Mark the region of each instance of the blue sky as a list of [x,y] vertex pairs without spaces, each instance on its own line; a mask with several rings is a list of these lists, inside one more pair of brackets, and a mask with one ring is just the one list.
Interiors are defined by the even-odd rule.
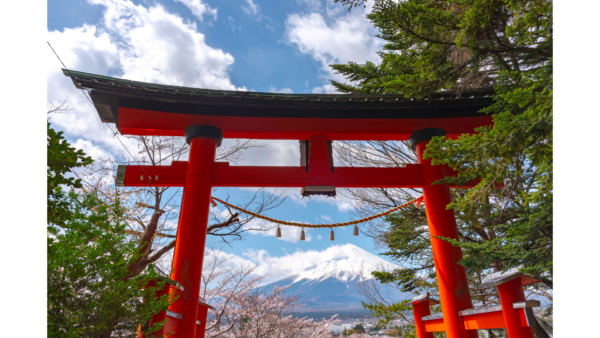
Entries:
[[[301,53],[297,47],[288,43],[284,35],[287,15],[293,13],[302,13],[307,6],[292,1],[266,2],[263,8],[258,0],[253,3],[256,7],[252,7],[245,0],[203,2],[217,11],[216,20],[214,15],[205,14],[202,21],[192,14],[191,10],[181,3],[172,1],[132,1],[145,7],[161,4],[168,13],[176,14],[186,21],[196,23],[198,31],[204,34],[208,46],[220,49],[232,55],[236,62],[229,68],[232,83],[258,91],[267,91],[271,88],[289,88],[296,92],[309,92],[312,88],[324,83],[320,69],[320,63],[310,55]],[[61,30],[65,27],[78,27],[84,24],[98,23],[102,18],[103,6],[91,4],[81,0],[74,1],[51,1],[49,5],[48,30]],[[256,8],[256,14],[252,9]]]
[[[273,92],[314,93],[333,92],[329,79],[344,80],[327,66],[332,63],[376,61],[382,42],[365,16],[371,8],[355,8],[351,12],[330,0],[263,1],[259,0],[176,0],[148,1],[102,0],[51,0],[48,4],[48,40],[67,67],[71,69],[141,81],[204,88]],[[48,103],[65,99],[73,109],[52,117],[54,127],[64,131],[69,141],[95,158],[116,158],[126,153],[122,145],[99,120],[94,108],[60,71],[61,64],[48,47],[47,61]],[[329,229],[307,229],[307,242],[298,241],[299,229],[283,227],[284,239],[276,239],[272,233],[249,234],[245,240],[222,249],[242,263],[264,264],[267,256],[271,261],[308,251],[338,252],[331,245],[355,244],[375,254],[371,240],[363,236],[352,237],[352,228],[336,229],[336,242],[328,241]],[[284,189],[287,199],[282,206],[268,213],[271,217],[302,222],[317,223],[350,221],[351,202],[342,198],[332,199],[315,198],[301,200],[298,189]],[[298,141],[260,141],[265,147],[248,151],[239,165],[299,165]],[[234,203],[254,192],[246,189],[220,189],[214,194],[218,197],[229,195]],[[133,151],[137,146],[134,141],[121,137],[127,148]],[[219,246],[215,239],[209,237],[209,245]]]

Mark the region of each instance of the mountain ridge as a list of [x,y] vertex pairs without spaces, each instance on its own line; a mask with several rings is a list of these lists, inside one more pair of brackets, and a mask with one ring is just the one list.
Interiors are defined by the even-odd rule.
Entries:
[[[309,312],[343,310],[362,310],[362,302],[363,298],[355,289],[354,283],[363,280],[374,279],[370,272],[384,269],[402,268],[349,243],[349,250],[345,250],[346,254],[341,256],[335,257],[319,264],[312,265],[296,273],[260,288],[260,290],[270,291],[276,286],[281,287],[291,285],[285,292],[287,296],[300,296],[300,301],[305,304],[298,312]],[[404,299],[410,295],[396,292],[397,299]]]

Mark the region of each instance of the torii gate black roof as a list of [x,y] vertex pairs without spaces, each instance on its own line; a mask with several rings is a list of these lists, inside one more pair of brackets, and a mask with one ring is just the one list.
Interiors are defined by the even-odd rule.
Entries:
[[378,119],[419,119],[480,116],[479,110],[492,104],[493,88],[487,88],[463,91],[459,94],[453,91],[435,93],[425,99],[406,98],[399,94],[289,94],[243,91],[216,90],[156,84],[129,80],[63,69],[64,75],[70,77],[77,88],[88,90],[95,106],[102,121],[118,123],[118,107],[177,113],[204,115],[215,115],[216,110],[220,116],[272,117]]

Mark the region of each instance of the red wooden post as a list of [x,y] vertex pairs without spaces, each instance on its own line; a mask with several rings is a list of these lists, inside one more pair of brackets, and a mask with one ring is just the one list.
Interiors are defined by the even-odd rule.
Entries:
[[[220,144],[223,136],[219,129],[211,126],[198,125],[189,127],[185,130],[186,140],[190,144],[189,159],[186,174],[181,212],[172,265],[174,270],[170,278],[184,285],[183,295],[169,309],[184,316],[177,336],[183,338],[191,338],[196,337],[198,304],[208,221],[212,186],[211,182],[213,165],[217,148]],[[200,336],[204,337],[204,331]]]
[[414,318],[416,330],[416,334],[417,338],[433,338],[433,332],[426,332],[425,324],[421,318],[430,315],[430,305],[434,304],[436,303],[429,299],[429,292],[421,296],[413,297],[413,303],[412,301]]
[[533,329],[530,327],[523,327],[520,316],[520,309],[514,309],[512,304],[519,302],[525,302],[526,299],[524,293],[521,278],[516,278],[498,285],[498,291],[506,326],[508,337],[513,338],[534,338]]
[[331,169],[327,147],[327,141],[326,136],[320,135],[313,135],[310,139],[310,147],[308,159],[309,169],[310,174],[316,174],[319,176],[324,176],[330,174]]
[[196,338],[204,338],[205,336],[206,324],[208,312],[209,309],[213,309],[214,308],[204,302],[202,298],[198,303],[197,323],[198,327],[197,329]]
[[462,257],[461,249],[454,247],[448,243],[432,236],[440,236],[459,239],[455,216],[453,210],[446,210],[446,206],[451,202],[450,190],[448,184],[430,184],[445,177],[446,173],[444,166],[431,166],[431,160],[423,160],[423,153],[432,136],[446,136],[445,130],[431,128],[420,130],[412,134],[409,140],[412,147],[416,149],[419,162],[422,166],[422,170],[424,183],[423,190],[430,236],[443,315],[446,328],[446,338],[477,338],[477,331],[466,331],[462,319],[459,315],[459,311],[472,308],[469,291],[466,271],[458,262]]
[[[170,332],[169,327],[174,325],[168,321],[173,320],[167,317],[167,311],[163,311],[152,316],[149,322],[147,328],[142,326],[138,327],[138,334],[137,338],[147,338],[162,337],[165,332]],[[180,295],[183,288],[180,284],[170,279],[159,277],[158,281],[162,281],[166,283],[163,288],[155,292],[155,298],[158,299],[165,295],[170,295],[170,297]],[[150,335],[146,333],[147,330],[153,327],[154,323],[160,322],[166,319],[168,320],[164,327]],[[157,280],[152,280],[143,288],[152,287],[157,287]],[[146,299],[143,300],[146,302]]]

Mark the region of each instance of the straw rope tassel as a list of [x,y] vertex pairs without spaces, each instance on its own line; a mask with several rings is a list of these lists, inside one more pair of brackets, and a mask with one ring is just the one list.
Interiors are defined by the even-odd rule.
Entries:
[[417,207],[424,202],[424,196],[422,195],[399,206],[390,209],[384,212],[367,217],[352,221],[340,223],[322,224],[309,224],[294,222],[284,221],[275,219],[255,213],[251,211],[238,207],[215,197],[211,197],[213,201],[217,201],[236,210],[240,211],[260,219],[266,220],[278,224],[292,226],[312,228],[326,228],[339,227],[357,224],[369,221],[381,217],[385,216],[393,212],[413,204]]

